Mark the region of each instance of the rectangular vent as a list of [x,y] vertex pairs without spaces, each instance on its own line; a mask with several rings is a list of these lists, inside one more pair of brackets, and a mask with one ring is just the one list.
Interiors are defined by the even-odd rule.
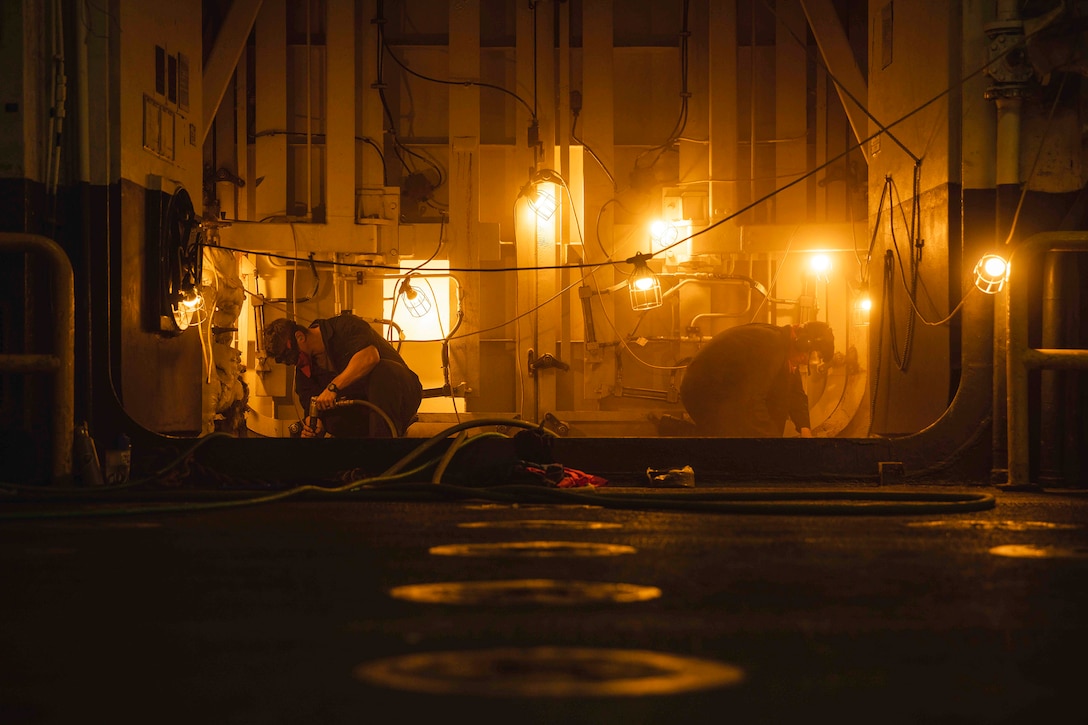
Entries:
[[177,57],[178,69],[178,76],[177,80],[178,88],[178,106],[181,111],[188,111],[190,102],[189,97],[189,85],[190,81],[189,70],[189,62],[186,55],[179,53]]
[[166,91],[166,50],[161,46],[155,46],[155,92],[159,95],[165,95]]
[[177,57],[171,54],[168,58],[167,83],[167,100],[171,103],[177,103]]

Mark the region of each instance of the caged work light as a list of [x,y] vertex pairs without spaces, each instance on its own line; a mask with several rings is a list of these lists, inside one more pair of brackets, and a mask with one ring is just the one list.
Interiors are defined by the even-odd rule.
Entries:
[[646,262],[651,257],[642,253],[638,253],[627,261],[633,263],[635,267],[628,282],[630,300],[632,309],[638,311],[653,309],[662,306],[662,295],[660,282]]
[[192,286],[179,293],[177,297],[178,301],[172,308],[173,317],[179,331],[183,331],[190,327],[194,316],[204,309],[204,299],[196,287]]
[[1003,257],[993,254],[987,254],[981,258],[974,268],[975,286],[981,291],[987,294],[996,294],[1002,291],[1008,278],[1009,270],[1009,264]]
[[429,298],[424,291],[410,284],[411,275],[405,278],[401,284],[399,293],[401,300],[412,317],[421,318],[425,316],[431,309],[431,303]]
[[526,197],[529,206],[541,221],[547,221],[551,219],[559,207],[559,198],[555,189],[555,185],[566,186],[566,182],[559,173],[551,169],[540,169],[532,174],[529,180],[519,193],[519,197]]
[[651,240],[654,250],[659,251],[664,250],[679,239],[679,230],[676,225],[670,222],[662,220],[657,220],[651,223],[650,232]]

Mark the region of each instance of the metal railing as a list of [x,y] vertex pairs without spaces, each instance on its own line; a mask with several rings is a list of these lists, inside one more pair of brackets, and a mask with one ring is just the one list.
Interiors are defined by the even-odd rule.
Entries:
[[68,479],[72,470],[72,449],[74,422],[74,331],[75,327],[74,278],[72,266],[66,252],[55,241],[43,236],[24,233],[0,233],[0,253],[38,253],[51,264],[53,275],[53,352],[49,354],[0,354],[0,372],[21,374],[52,373],[54,380],[54,409],[51,416],[52,430],[51,458],[54,483]]
[[1088,252],[1088,232],[1048,232],[1037,234],[1017,245],[1010,257],[1006,317],[1006,363],[1008,462],[1008,476],[1007,485],[1011,487],[1030,486],[1029,449],[1029,372],[1033,369],[1088,369],[1088,349],[1046,349],[1030,347],[1028,336],[1029,325],[1030,273],[1039,268],[1038,259],[1047,252]]

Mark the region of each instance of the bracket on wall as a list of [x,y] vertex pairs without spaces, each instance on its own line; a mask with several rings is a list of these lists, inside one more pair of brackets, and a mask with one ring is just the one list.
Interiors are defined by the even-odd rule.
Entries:
[[531,377],[535,378],[538,370],[549,368],[556,368],[563,371],[569,370],[569,365],[552,355],[546,352],[538,357],[533,349],[529,349],[527,356],[528,358],[528,371]]

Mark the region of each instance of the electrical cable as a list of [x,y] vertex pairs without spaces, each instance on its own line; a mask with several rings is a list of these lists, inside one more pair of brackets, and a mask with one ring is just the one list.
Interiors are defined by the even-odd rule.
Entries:
[[[820,64],[828,78],[830,78],[837,88],[853,102],[866,116],[871,121],[910,157],[916,164],[920,164],[921,159],[913,153],[894,135],[852,94],[848,88],[835,77],[825,63]],[[807,53],[808,49],[806,42],[801,39],[788,24],[782,20],[777,11],[767,0],[759,0],[775,18],[778,25],[783,28],[792,39]],[[823,58],[818,53],[816,57]]]
[[[386,130],[392,140],[394,153],[406,171],[413,173],[419,173],[410,166],[402,154],[402,152],[412,155],[430,166],[436,173],[438,177],[432,188],[436,189],[441,187],[445,180],[445,176],[440,166],[434,161],[406,147],[399,139],[397,132],[397,125],[385,94],[386,85],[384,81],[384,56],[388,49],[384,35],[384,28],[386,21],[384,14],[384,0],[378,0],[376,10],[376,17],[372,20],[377,29],[377,37],[376,82],[372,85],[378,92],[379,98],[389,126]],[[400,64],[399,60],[390,52],[390,57]]]
[[428,439],[421,445],[403,457],[383,472],[382,476],[391,476],[399,472],[407,465],[424,453],[457,432],[476,427],[488,427],[495,426],[518,427],[533,430],[542,430],[550,435],[554,435],[537,424],[518,419],[496,418],[484,418],[480,419],[462,422],[446,428]]
[[[308,484],[297,486],[277,493],[212,502],[191,502],[183,504],[94,509],[83,508],[58,511],[42,511],[6,512],[0,513],[0,520],[29,520],[51,518],[73,518],[128,515],[146,515],[168,513],[186,513],[248,506],[279,501],[307,492],[326,494],[338,494],[345,493],[364,485],[372,485],[400,480],[417,474],[434,464],[433,460],[414,469],[395,475],[382,475],[370,478],[355,480],[340,486],[330,487]],[[102,486],[92,490],[103,490]]]
[[[308,259],[313,278],[313,285],[309,294],[303,297],[265,298],[265,302],[280,303],[289,303],[295,305],[313,300],[317,295],[319,291],[319,276],[314,259],[314,252],[309,252]],[[290,260],[296,263],[295,275],[297,278],[297,261],[303,261],[299,258],[294,258]],[[262,254],[271,260],[276,255],[266,254]],[[293,236],[294,238],[294,224],[291,225]],[[336,262],[329,262],[332,266],[336,267]],[[293,291],[296,286],[294,280],[292,286]],[[297,240],[295,246],[297,250]]]
[[614,176],[604,163],[592,148],[577,136],[576,130],[578,120],[580,116],[580,111],[576,110],[572,112],[573,117],[571,129],[571,138],[579,145],[591,156],[608,178],[613,188],[614,193],[617,189],[617,184]]
[[345,398],[334,401],[333,408],[341,408],[355,406],[366,407],[379,414],[386,424],[393,438],[400,438],[402,434],[390,417],[381,407],[366,399],[352,398]]
[[1005,244],[1007,248],[1013,239],[1020,214],[1029,187],[1034,178],[1045,143],[1049,136],[1051,129],[1053,117],[1062,95],[1068,74],[1062,74],[1061,81],[1055,95],[1054,101],[1049,111],[1044,131],[1039,141],[1039,145],[1030,171],[1027,179],[1024,183],[1021,192]]
[[381,46],[391,59],[407,73],[422,80],[443,85],[487,88],[501,92],[510,96],[525,106],[534,120],[537,114],[530,105],[516,93],[499,85],[470,80],[458,81],[430,77],[413,70],[400,60],[391,50],[385,40],[384,34],[380,34],[380,40]]
[[[599,267],[603,264],[621,264],[625,262],[608,261],[592,263],[577,263],[561,265],[549,265],[506,267],[454,267],[444,268],[443,271],[457,272],[488,273],[501,273],[531,271],[546,271],[570,269],[578,269]],[[314,260],[314,264],[321,265],[338,266],[352,268],[392,270],[403,273],[403,267],[391,265],[364,263],[334,262],[323,260]],[[255,252],[251,249],[246,249],[221,245],[215,245],[220,249],[248,254],[261,254],[265,256],[291,261],[308,261],[304,258],[266,252]]]
[[987,493],[916,492],[836,490],[826,491],[795,490],[767,491],[688,491],[665,493],[659,489],[642,492],[590,487],[561,489],[544,486],[522,485],[469,486],[403,481],[413,471],[400,475],[383,475],[330,488],[316,485],[305,485],[272,494],[225,501],[103,509],[79,509],[53,511],[4,512],[0,520],[183,513],[239,507],[279,501],[308,492],[323,494],[351,494],[351,500],[429,500],[484,500],[512,503],[536,503],[587,506],[635,511],[676,511],[697,513],[793,516],[904,516],[964,513],[994,509],[997,499]]
[[440,483],[444,474],[456,453],[465,445],[469,436],[468,431],[463,430],[457,434],[457,436],[441,457],[436,467],[431,479],[431,483]]
[[383,150],[372,138],[365,136],[356,136],[354,140],[364,142],[373,148],[378,155],[380,160],[383,173],[383,185],[388,187],[388,172],[386,165],[385,156]]
[[[689,12],[690,0],[683,0],[680,39],[680,66],[681,86],[680,95],[681,101],[679,115],[665,142],[659,145],[651,147],[639,153],[635,160],[635,169],[652,168],[660,158],[664,151],[672,147],[682,134],[686,127],[688,119],[688,100],[692,95],[688,89],[688,40],[690,36],[689,23]],[[647,168],[640,165],[641,158],[655,151],[658,152]]]
[[[707,233],[720,226],[738,217],[781,193],[806,180],[869,143],[887,130],[904,122],[951,93],[953,89],[962,87],[968,81],[1002,60],[1009,52],[1021,46],[1013,45],[996,55],[975,70],[963,76],[955,86],[950,86],[883,127],[885,131],[878,131],[855,143],[849,144],[845,150],[813,168],[797,178],[744,206],[723,218],[692,234],[654,252],[650,256],[656,256],[690,240]],[[1032,35],[1024,35],[1025,42]]]
[[126,490],[144,485],[162,477],[177,467],[187,459],[199,448],[205,445],[211,440],[218,438],[234,438],[230,434],[219,432],[212,432],[200,438],[163,466],[148,475],[133,479],[123,483],[90,487],[86,486],[80,487],[43,486],[0,482],[0,489],[13,489],[18,491],[63,494],[75,494],[91,492],[104,492]]

